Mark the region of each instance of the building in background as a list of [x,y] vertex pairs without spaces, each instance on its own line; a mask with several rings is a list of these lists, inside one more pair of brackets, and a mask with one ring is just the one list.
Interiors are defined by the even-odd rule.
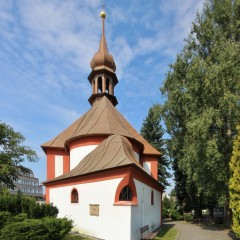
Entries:
[[9,192],[14,194],[20,191],[24,194],[35,197],[38,200],[42,200],[43,198],[43,189],[41,185],[39,185],[39,179],[33,176],[35,175],[33,173],[31,169],[29,173],[25,173],[19,172],[18,178],[14,183],[16,187],[12,190],[11,188]]

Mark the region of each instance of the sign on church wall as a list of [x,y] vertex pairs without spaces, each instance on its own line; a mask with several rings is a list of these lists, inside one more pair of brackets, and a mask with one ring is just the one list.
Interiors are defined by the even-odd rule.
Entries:
[[90,216],[99,216],[99,204],[90,204]]

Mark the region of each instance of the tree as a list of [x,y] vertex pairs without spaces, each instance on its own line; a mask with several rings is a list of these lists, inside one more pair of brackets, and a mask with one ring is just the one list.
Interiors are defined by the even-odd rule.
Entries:
[[29,147],[24,145],[23,143],[25,139],[23,135],[19,132],[15,132],[12,127],[0,121],[0,189],[4,187],[10,188],[14,188],[14,181],[17,180],[19,172],[23,172],[24,173],[29,172],[29,169],[23,166],[22,163],[26,160],[33,162],[38,161],[38,158],[35,151],[34,151]]
[[159,104],[155,104],[150,108],[147,116],[143,122],[143,123],[142,127],[140,131],[141,135],[159,151],[162,155],[158,160],[159,164],[158,165],[158,172],[159,180],[164,186],[168,186],[171,185],[167,182],[167,178],[171,177],[170,173],[168,171],[169,166],[169,162],[167,158],[166,159],[165,141],[163,138],[164,131],[162,126],[161,123],[161,115],[160,113],[161,109]]
[[202,202],[209,205],[216,201],[220,206],[224,206],[227,214],[228,210],[229,195],[228,184],[230,175],[229,164],[232,148],[232,140],[236,133],[235,129],[236,125],[240,118],[240,70],[239,66],[240,62],[240,15],[239,8],[240,4],[239,0],[210,0],[205,3],[202,13],[198,13],[195,21],[192,26],[192,30],[181,53],[177,55],[176,62],[171,65],[161,92],[167,99],[163,107],[164,111],[163,116],[168,132],[171,137],[170,142],[171,154],[174,162],[176,186],[176,193],[177,197],[186,191],[193,206],[199,205],[201,208]]
[[231,171],[232,174],[229,182],[230,196],[230,206],[232,210],[233,214],[233,224],[232,228],[235,233],[236,233],[237,237],[240,237],[240,125],[238,125],[237,130],[238,130],[238,134],[235,140],[234,141],[233,151],[230,163],[230,167]]

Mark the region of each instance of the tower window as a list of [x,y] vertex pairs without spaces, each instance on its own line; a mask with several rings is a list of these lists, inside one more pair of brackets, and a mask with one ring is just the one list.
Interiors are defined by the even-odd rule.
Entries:
[[106,78],[106,93],[109,93],[109,78]]
[[98,77],[97,82],[98,80],[98,93],[102,93],[102,77]]
[[133,196],[132,193],[131,188],[129,186],[125,186],[121,191],[119,197],[119,201],[132,201]]
[[71,193],[71,203],[78,203],[79,201],[78,195],[78,191],[75,189],[73,189]]

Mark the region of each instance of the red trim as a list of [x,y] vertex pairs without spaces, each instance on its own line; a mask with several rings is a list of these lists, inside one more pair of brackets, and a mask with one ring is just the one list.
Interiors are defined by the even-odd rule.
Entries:
[[49,187],[46,187],[46,203],[49,204],[50,202],[49,189]]
[[102,171],[99,171],[95,173],[91,173],[70,178],[55,181],[42,183],[46,186],[50,188],[54,188],[66,186],[71,186],[77,184],[82,184],[86,183],[95,182],[120,178],[124,178],[126,175],[131,173],[133,178],[139,181],[160,192],[164,189],[162,185],[153,178],[147,173],[146,172],[135,165],[127,165],[129,166],[117,167],[119,168],[110,169]]
[[158,158],[156,157],[147,156],[143,156],[141,160],[142,161],[142,165],[143,167],[143,162],[147,162],[151,163],[151,173],[152,177],[156,179],[157,181],[158,179]]
[[51,179],[55,178],[55,157],[56,155],[63,156],[63,173],[69,172],[70,170],[70,158],[68,153],[63,149],[58,149],[48,148],[50,149],[46,149],[47,159],[47,180],[51,180]]
[[63,158],[63,174],[69,172],[70,170],[70,159],[69,155],[64,155]]
[[[122,180],[119,184],[116,191],[115,196],[114,204],[117,205],[136,205],[138,204],[137,199],[137,193],[135,184],[131,173],[128,173]],[[129,186],[132,192],[133,197],[132,201],[119,201],[119,199],[120,193],[125,186]]]

